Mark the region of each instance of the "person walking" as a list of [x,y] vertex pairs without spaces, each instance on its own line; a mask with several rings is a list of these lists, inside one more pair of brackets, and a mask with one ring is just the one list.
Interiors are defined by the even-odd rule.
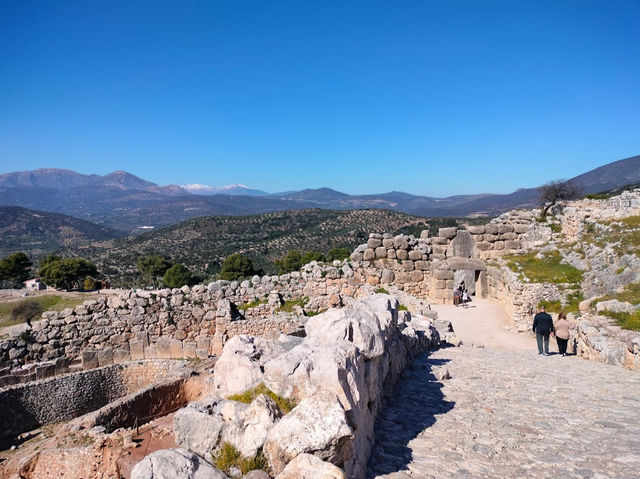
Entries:
[[549,335],[554,331],[554,327],[552,318],[546,311],[546,309],[543,305],[535,316],[533,323],[533,330],[536,334],[536,338],[539,355],[543,355],[547,356],[549,353]]
[[567,347],[569,336],[569,332],[570,326],[568,321],[564,312],[559,312],[558,318],[554,324],[554,328],[556,340],[558,347],[559,352],[562,356],[566,356]]

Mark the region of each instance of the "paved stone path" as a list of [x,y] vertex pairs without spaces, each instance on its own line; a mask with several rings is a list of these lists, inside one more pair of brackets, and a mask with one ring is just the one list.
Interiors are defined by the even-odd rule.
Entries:
[[[369,478],[519,478],[640,478],[640,374],[617,367],[585,360],[576,357],[538,356],[531,338],[531,350],[518,351],[470,346],[442,349],[421,357],[404,374],[377,425],[376,444],[371,458]],[[452,379],[438,381],[432,372],[440,368],[448,369]]]

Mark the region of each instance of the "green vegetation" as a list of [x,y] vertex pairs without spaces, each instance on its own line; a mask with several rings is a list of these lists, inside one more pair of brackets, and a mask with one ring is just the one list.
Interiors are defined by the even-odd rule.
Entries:
[[[245,216],[216,216],[200,217],[138,235],[93,244],[82,255],[92,260],[112,287],[134,287],[142,283],[142,276],[136,267],[136,261],[139,256],[159,255],[165,257],[172,263],[179,262],[195,273],[200,273],[213,280],[220,271],[225,258],[238,253],[245,255],[251,261],[256,274],[277,274],[279,269],[273,261],[281,258],[291,250],[328,252],[333,249],[343,248],[351,252],[358,245],[366,242],[371,231],[386,231],[394,235],[406,226],[429,221],[425,218],[392,211],[376,209],[364,210],[334,210],[309,209]],[[241,272],[248,277],[254,275]]]
[[268,463],[261,450],[258,453],[254,458],[246,458],[230,443],[224,442],[221,446],[220,452],[215,457],[212,453],[213,465],[228,475],[232,467],[235,467],[240,470],[243,475],[252,470],[262,470],[268,473],[269,469]]
[[378,289],[374,290],[374,293],[379,294],[389,294],[388,290],[387,290],[384,288],[376,288]]
[[190,285],[194,284],[194,278],[192,274],[185,266],[180,263],[176,263],[168,269],[165,273],[163,277],[163,282],[165,286],[172,288],[177,288],[181,287],[185,285]]
[[408,310],[407,306],[406,306],[403,304],[399,304],[398,309],[398,311],[406,311]]
[[83,303],[86,298],[77,296],[43,295],[17,302],[6,302],[0,303],[0,326],[7,326],[20,323],[24,320],[19,318],[12,319],[12,311],[16,308],[20,307],[20,304],[34,302],[40,305],[43,311],[53,310],[54,311],[60,311],[66,308],[72,308]]
[[296,406],[295,401],[285,398],[276,394],[265,386],[264,383],[260,383],[259,385],[242,393],[231,395],[227,399],[248,404],[252,402],[255,398],[261,394],[264,394],[272,399],[278,406],[283,413],[286,414],[292,410]]
[[616,320],[618,325],[623,329],[636,331],[640,331],[640,310],[633,313],[621,312],[615,312],[607,311],[606,315]]
[[625,218],[603,222],[606,228],[600,228],[592,223],[585,223],[583,232],[582,242],[586,244],[593,244],[601,248],[610,243],[617,255],[621,256],[625,254],[640,254],[640,216],[635,215]]
[[29,257],[23,252],[19,252],[10,255],[0,260],[0,285],[5,288],[22,288],[24,281],[28,280],[31,275],[31,271],[32,263]]
[[633,304],[633,305],[640,304],[640,283],[633,283],[625,286],[623,290],[614,294],[610,294],[596,299],[591,302],[592,305],[598,302],[611,300],[615,299],[622,302],[627,302]]
[[40,262],[40,267],[38,271],[38,275],[45,284],[58,288],[62,288],[68,290],[75,288],[80,289],[84,280],[87,276],[93,276],[97,275],[97,269],[95,265],[89,261],[83,258],[62,258],[56,255],[49,255]]
[[562,230],[561,226],[558,224],[555,223],[551,223],[548,225],[552,232],[555,233],[560,233]]
[[283,258],[275,260],[275,264],[279,267],[279,274],[284,274],[300,270],[302,266],[312,261],[324,262],[325,258],[323,254],[319,252],[308,252],[302,253],[296,250],[291,250]]
[[254,301],[247,303],[241,304],[237,306],[239,310],[248,311],[246,310],[254,308],[262,304],[266,304],[268,300],[264,299],[260,299],[256,298]]
[[305,311],[305,314],[309,317],[315,316],[323,313],[327,311],[327,309],[322,309],[324,310],[314,311]]
[[237,253],[229,256],[224,260],[221,271],[218,275],[220,279],[231,281],[238,280],[252,276],[256,273],[252,261],[246,255]]
[[579,313],[579,303],[584,300],[583,295],[581,291],[576,291],[578,292],[571,293],[566,296],[566,301],[564,306],[560,300],[550,301],[540,301],[537,306],[539,308],[544,306],[548,312],[552,312],[557,313],[561,312],[570,313]]
[[92,291],[96,289],[96,282],[92,277],[88,276],[84,279],[83,286],[83,290],[86,291]]
[[153,286],[154,288],[159,286],[160,280],[171,266],[171,264],[163,255],[148,255],[138,257],[136,261],[136,265],[139,272],[141,273],[146,284]]
[[341,261],[350,257],[351,251],[347,248],[332,248],[327,252],[326,259],[327,261],[331,262],[336,260]]
[[503,257],[507,262],[507,266],[514,272],[519,273],[527,278],[532,282],[538,283],[547,282],[556,284],[563,283],[581,283],[583,276],[583,272],[568,264],[561,263],[562,257],[559,252],[555,251],[544,255],[540,260],[535,253],[531,253],[522,255],[510,255]]
[[276,312],[281,312],[292,313],[295,306],[300,306],[302,309],[309,301],[308,297],[298,299],[294,300],[285,301],[283,305],[276,309]]

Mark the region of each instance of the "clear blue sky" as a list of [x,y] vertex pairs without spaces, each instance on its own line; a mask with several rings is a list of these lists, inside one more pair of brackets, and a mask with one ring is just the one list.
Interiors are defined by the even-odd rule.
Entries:
[[373,1],[127,1],[0,0],[0,172],[56,167],[101,175],[120,168],[159,184],[205,183],[213,186],[239,182],[272,192],[326,186],[350,193],[377,193],[395,190],[434,196],[464,193],[506,192],[576,175],[609,162],[640,154],[640,2],[631,0]]

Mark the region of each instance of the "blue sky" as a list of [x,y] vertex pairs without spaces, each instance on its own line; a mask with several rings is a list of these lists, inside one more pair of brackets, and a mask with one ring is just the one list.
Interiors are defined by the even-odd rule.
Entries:
[[431,196],[510,191],[576,175],[609,162],[640,154],[640,2],[627,0],[526,1],[502,0],[264,2],[260,1],[20,1],[0,0],[0,172],[56,167],[101,174],[122,169],[159,184],[205,183],[213,186],[239,182],[271,192],[325,186],[355,194],[398,190]]

